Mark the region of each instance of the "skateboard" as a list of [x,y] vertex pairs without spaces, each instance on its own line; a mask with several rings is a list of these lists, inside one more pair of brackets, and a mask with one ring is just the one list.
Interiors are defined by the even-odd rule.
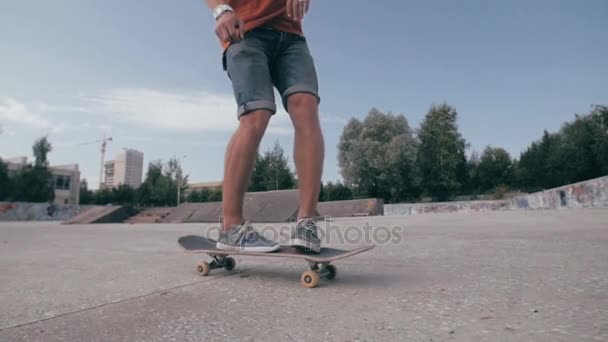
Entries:
[[229,271],[235,269],[236,261],[229,255],[237,255],[246,256],[302,259],[308,262],[310,269],[301,275],[301,283],[304,287],[311,288],[317,287],[321,279],[334,280],[337,275],[337,268],[331,262],[353,256],[373,249],[375,246],[371,245],[350,250],[346,250],[331,248],[322,248],[320,253],[316,254],[306,254],[297,250],[296,248],[287,246],[282,246],[278,251],[267,253],[240,251],[231,251],[216,249],[216,240],[194,235],[180,237],[177,242],[187,251],[197,253],[204,253],[209,255],[213,260],[209,263],[205,261],[199,262],[196,267],[197,272],[203,276],[207,276],[211,270],[223,268]]

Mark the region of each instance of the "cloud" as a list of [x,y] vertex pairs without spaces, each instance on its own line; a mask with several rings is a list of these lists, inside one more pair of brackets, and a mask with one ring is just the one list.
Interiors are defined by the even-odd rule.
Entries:
[[41,128],[49,128],[51,125],[47,119],[30,111],[27,105],[12,98],[4,98],[0,100],[0,119],[7,122],[12,123],[31,126]]
[[341,125],[345,125],[349,120],[349,118],[337,115],[325,115],[325,113],[321,113],[320,115],[320,119],[321,123],[330,125],[332,124]]
[[[186,132],[232,132],[238,124],[236,117],[236,106],[232,95],[222,94],[216,94],[204,91],[171,92],[141,88],[125,88],[105,91],[89,98],[95,108],[91,111],[107,117],[112,120],[139,127]],[[291,131],[287,125],[288,121],[285,113],[281,110],[271,121],[268,132],[275,134],[289,134]]]

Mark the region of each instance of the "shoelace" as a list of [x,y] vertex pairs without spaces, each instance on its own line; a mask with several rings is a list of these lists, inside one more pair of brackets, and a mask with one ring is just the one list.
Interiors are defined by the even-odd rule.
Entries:
[[300,225],[300,227],[310,231],[315,234],[317,233],[317,227],[315,222],[313,219],[305,218],[307,219],[303,219],[299,222],[305,221]]
[[257,233],[256,232],[249,222],[245,222],[241,227],[240,230],[241,236],[240,241],[241,243],[247,241],[251,240],[252,238],[256,237]]

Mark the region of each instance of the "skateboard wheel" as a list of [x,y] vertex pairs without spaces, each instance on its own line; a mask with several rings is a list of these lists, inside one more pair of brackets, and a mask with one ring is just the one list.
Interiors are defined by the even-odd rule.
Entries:
[[301,277],[301,281],[302,285],[308,288],[314,288],[319,284],[320,278],[319,274],[313,271],[309,270],[309,271],[304,272]]
[[234,269],[236,265],[236,261],[231,257],[227,257],[225,260],[225,266],[224,266],[226,270],[230,271]]
[[332,265],[327,265],[325,268],[329,273],[324,277],[328,280],[332,280],[336,278],[337,274],[337,270],[336,266]]
[[204,262],[199,262],[197,265],[197,269],[198,273],[202,276],[206,276],[208,275],[210,270],[210,266],[209,263],[202,261]]

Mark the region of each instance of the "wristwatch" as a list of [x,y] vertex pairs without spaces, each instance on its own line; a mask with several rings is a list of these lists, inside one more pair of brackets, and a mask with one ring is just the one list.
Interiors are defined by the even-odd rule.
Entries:
[[217,20],[225,13],[229,11],[234,13],[234,9],[230,6],[226,4],[223,4],[216,6],[213,11],[213,13],[215,20]]

